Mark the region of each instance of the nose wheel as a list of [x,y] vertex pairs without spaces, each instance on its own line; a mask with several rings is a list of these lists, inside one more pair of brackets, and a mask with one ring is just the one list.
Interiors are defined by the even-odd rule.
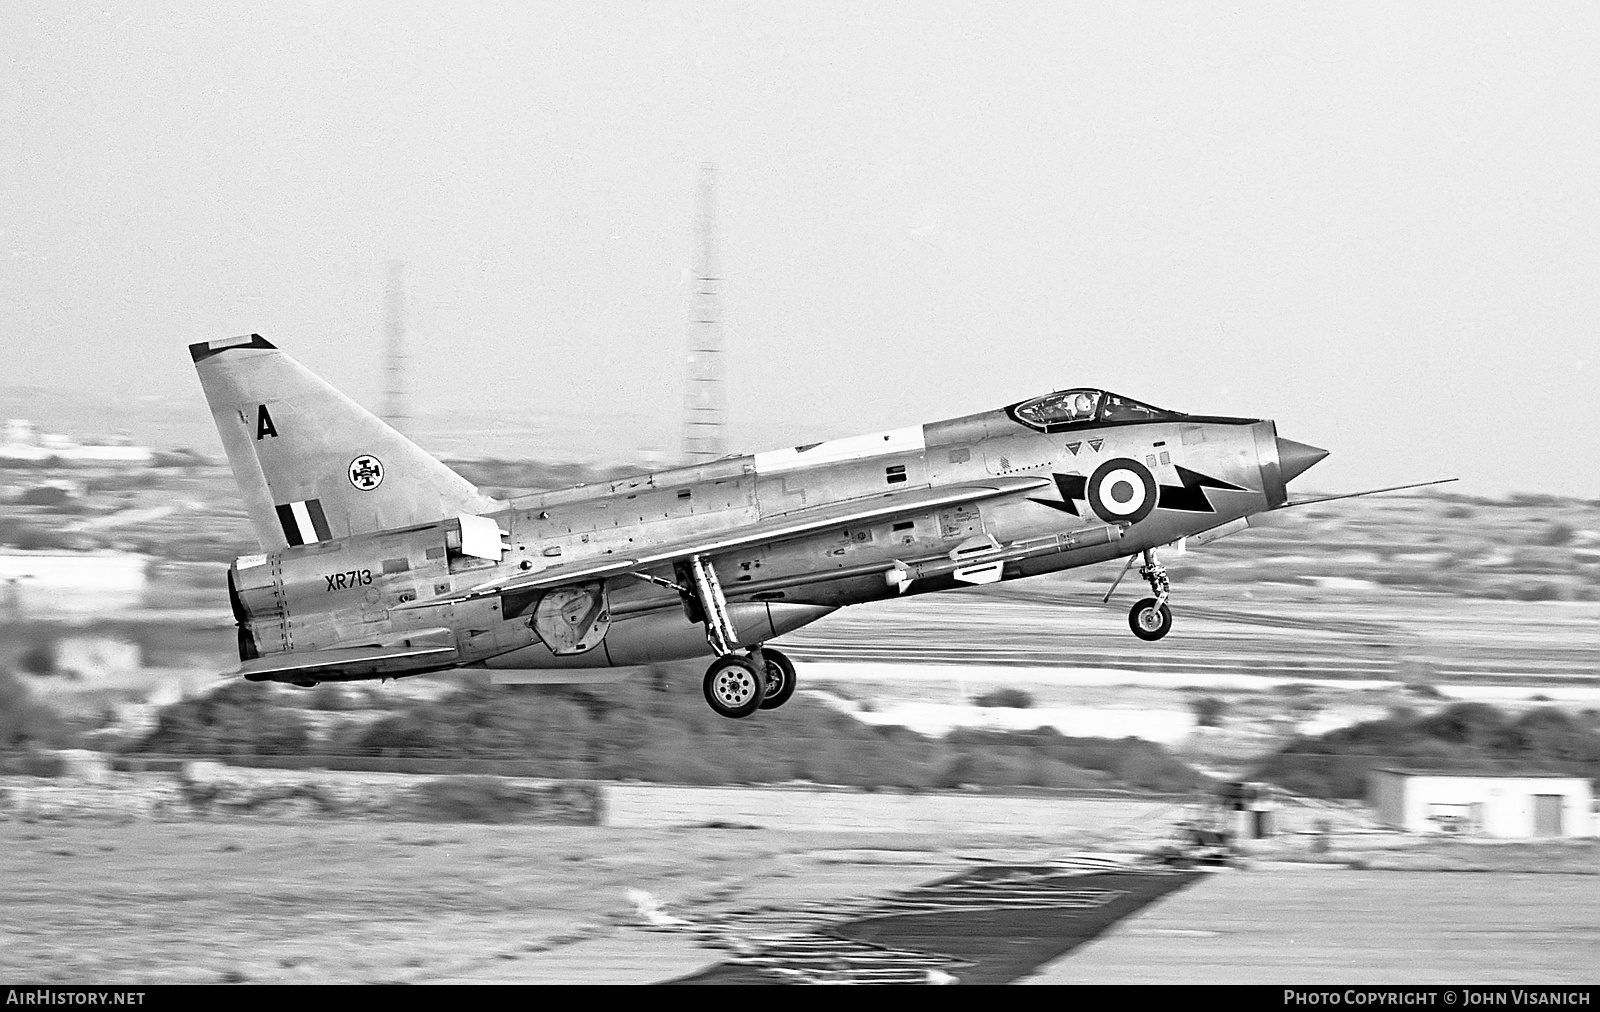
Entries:
[[1132,632],[1142,640],[1155,641],[1165,636],[1172,626],[1172,616],[1168,606],[1154,598],[1147,598],[1139,601],[1134,605],[1129,614],[1129,622]]
[[1143,552],[1145,563],[1140,570],[1140,575],[1149,585],[1154,597],[1142,599],[1134,605],[1129,614],[1129,624],[1133,633],[1142,640],[1153,641],[1161,639],[1170,631],[1173,619],[1167,603],[1170,596],[1170,581],[1166,570],[1152,548]]

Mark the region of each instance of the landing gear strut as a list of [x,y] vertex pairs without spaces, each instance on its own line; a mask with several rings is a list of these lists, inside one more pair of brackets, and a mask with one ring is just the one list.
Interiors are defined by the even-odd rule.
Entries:
[[731,620],[726,601],[714,568],[700,556],[693,556],[679,569],[680,589],[690,619],[704,622],[708,644],[719,656],[708,668],[703,685],[706,699],[714,711],[725,717],[744,718],[759,709],[775,709],[791,699],[796,685],[795,670],[791,661],[779,651],[757,645],[744,656],[733,653],[740,637]]
[[696,606],[691,611],[698,611],[700,620],[704,623],[708,643],[719,657],[731,654],[733,646],[739,638],[728,612],[726,601],[714,568],[705,562],[702,556],[695,555],[688,560],[690,586],[684,593],[688,603]]
[[1170,596],[1170,582],[1165,568],[1159,561],[1153,549],[1146,549],[1143,554],[1145,563],[1140,570],[1140,576],[1146,580],[1155,596],[1139,600],[1129,612],[1129,622],[1131,631],[1142,640],[1151,641],[1159,640],[1169,632],[1172,625],[1172,616],[1167,603]]

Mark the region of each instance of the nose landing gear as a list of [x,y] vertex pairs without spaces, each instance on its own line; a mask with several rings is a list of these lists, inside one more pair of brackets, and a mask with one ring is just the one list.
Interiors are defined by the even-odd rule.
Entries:
[[1146,549],[1143,554],[1145,563],[1140,570],[1140,576],[1146,580],[1155,596],[1139,600],[1129,612],[1129,624],[1133,633],[1141,639],[1147,641],[1159,640],[1170,631],[1172,624],[1172,615],[1167,603],[1170,596],[1170,581],[1165,568],[1159,561],[1153,549]]
[[1172,616],[1169,607],[1154,598],[1141,599],[1134,605],[1129,614],[1129,622],[1132,632],[1142,640],[1155,641],[1165,636],[1172,626]]

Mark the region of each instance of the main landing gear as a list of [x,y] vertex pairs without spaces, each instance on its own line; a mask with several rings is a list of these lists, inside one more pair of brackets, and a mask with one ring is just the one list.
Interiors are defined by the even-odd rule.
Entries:
[[1151,641],[1159,640],[1170,631],[1172,624],[1172,615],[1167,603],[1170,593],[1170,582],[1165,568],[1159,561],[1153,549],[1146,549],[1143,554],[1145,563],[1140,570],[1140,576],[1146,580],[1155,596],[1139,600],[1129,612],[1129,624],[1132,632],[1142,640]]
[[771,647],[758,647],[743,655],[729,653],[717,658],[708,668],[703,685],[706,698],[712,709],[724,717],[741,718],[751,715],[759,709],[774,709],[784,704],[793,694],[796,684],[794,666],[787,656]]
[[704,622],[708,642],[718,656],[708,669],[703,682],[704,695],[714,711],[725,717],[743,718],[761,709],[776,709],[791,698],[796,686],[795,668],[791,661],[778,650],[757,645],[743,655],[733,652],[739,637],[729,615],[726,602],[714,569],[700,556],[694,556],[679,571],[680,587],[690,619]]
[[708,668],[703,685],[706,698],[713,710],[725,717],[742,718],[754,713],[764,702],[766,683],[763,671],[749,658],[730,653],[719,657]]
[[766,682],[766,691],[760,709],[777,709],[791,698],[796,688],[796,677],[794,665],[787,656],[774,648],[759,647],[749,652],[752,659],[760,658],[759,663],[763,663]]

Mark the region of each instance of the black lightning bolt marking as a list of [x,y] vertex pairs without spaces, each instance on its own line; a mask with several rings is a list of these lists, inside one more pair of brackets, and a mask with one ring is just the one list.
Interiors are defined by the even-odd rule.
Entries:
[[1075,474],[1052,474],[1062,498],[1060,502],[1030,497],[1030,501],[1077,516],[1081,515],[1074,500],[1086,499],[1087,480],[1084,476]]
[[1231,491],[1250,491],[1242,487],[1190,470],[1179,465],[1174,465],[1181,482],[1180,486],[1160,485],[1158,507],[1169,510],[1200,513],[1212,513],[1216,512],[1204,490],[1208,488]]

